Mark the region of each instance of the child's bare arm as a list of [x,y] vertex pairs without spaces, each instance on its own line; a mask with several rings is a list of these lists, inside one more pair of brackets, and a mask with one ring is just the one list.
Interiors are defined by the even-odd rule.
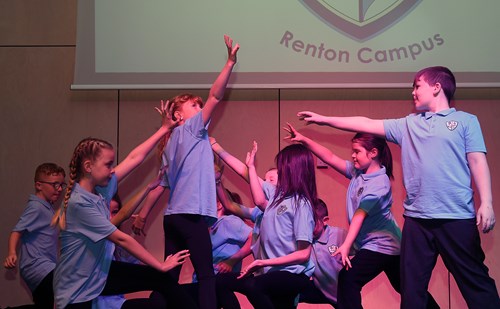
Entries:
[[252,262],[249,266],[245,268],[238,278],[242,278],[247,276],[251,274],[257,270],[263,267],[270,266],[281,266],[297,264],[301,264],[307,262],[309,259],[312,247],[311,243],[304,241],[298,241],[298,249],[294,252],[287,255],[275,258],[265,259],[257,259]]
[[[126,203],[110,221],[116,226],[120,225],[124,221],[130,218],[135,211],[145,198],[148,197],[150,192],[158,187],[166,171],[166,168],[162,168],[156,177],[147,185],[139,192],[132,197],[130,201]],[[163,187],[159,187],[162,188],[163,193]]]
[[144,229],[149,214],[156,204],[158,200],[166,188],[159,186],[150,191],[145,198],[145,200],[142,208],[135,218],[132,226],[132,230],[134,234],[146,236]]
[[232,271],[234,266],[235,265],[242,260],[247,256],[251,254],[251,233],[250,233],[245,243],[241,248],[239,251],[234,254],[229,258],[220,262],[216,265],[216,267],[219,273],[227,273]]
[[146,157],[151,151],[161,138],[163,138],[168,131],[171,127],[176,125],[176,121],[172,120],[170,111],[167,111],[168,101],[164,104],[161,100],[161,108],[156,108],[162,117],[162,126],[156,132],[143,142],[132,150],[122,162],[115,167],[114,171],[118,181],[122,180],[126,176],[134,169],[143,162]]
[[4,267],[8,269],[11,269],[17,266],[17,248],[22,235],[22,233],[14,231],[13,230],[10,235],[8,243],[8,254],[4,262]]
[[467,153],[467,158],[470,168],[472,176],[477,188],[480,199],[480,205],[477,211],[476,218],[476,223],[481,229],[483,233],[487,233],[493,229],[495,225],[495,216],[493,206],[491,184],[491,177],[485,153],[479,152]]
[[[248,172],[248,168],[245,163],[238,159],[228,152],[218,143],[214,137],[210,137],[210,142],[212,146],[212,149],[219,157],[225,163],[248,183],[249,181]],[[264,180],[259,177],[259,181],[261,184]]]
[[353,244],[361,228],[365,218],[367,217],[367,213],[361,209],[357,209],[354,214],[350,224],[346,238],[341,246],[334,252],[333,256],[340,254],[342,258],[342,263],[347,269],[352,267],[349,257],[351,250]]
[[225,35],[224,38],[228,53],[228,58],[226,63],[211,88],[207,99],[205,105],[202,110],[202,116],[204,124],[208,123],[211,117],[213,111],[218,103],[223,99],[226,87],[233,68],[237,61],[237,52],[239,48],[239,44],[233,45],[233,40],[229,36]]
[[170,256],[163,262],[159,261],[154,257],[143,247],[134,239],[130,236],[124,233],[117,229],[110,235],[106,238],[109,240],[125,249],[135,257],[145,264],[154,268],[160,271],[165,272],[179,265],[183,264],[186,259],[189,255],[188,250],[180,251],[174,255]]
[[252,149],[248,154],[247,152],[246,164],[248,168],[249,174],[249,180],[251,192],[254,204],[258,207],[263,211],[264,211],[267,205],[267,200],[263,190],[262,185],[257,175],[255,165],[254,166],[256,151],[257,153],[257,144],[254,140]]
[[381,137],[385,137],[385,131],[383,123],[383,120],[369,119],[371,118],[357,116],[351,117],[329,117],[318,114],[308,111],[302,111],[297,114],[300,120],[304,121],[308,124],[314,123],[320,125],[327,125],[339,129],[346,131],[368,133],[374,134]]
[[305,146],[315,154],[319,158],[337,171],[343,175],[346,175],[346,162],[335,154],[325,147],[298,132],[291,124],[287,123],[288,128],[283,128],[291,135],[287,138],[292,141],[300,143]]

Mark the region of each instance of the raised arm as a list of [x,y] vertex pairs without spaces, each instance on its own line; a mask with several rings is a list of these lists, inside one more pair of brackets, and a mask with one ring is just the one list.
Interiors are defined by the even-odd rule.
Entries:
[[246,163],[248,168],[249,174],[249,180],[252,197],[255,205],[264,211],[267,205],[267,200],[265,195],[261,184],[257,175],[256,169],[254,163],[257,150],[257,144],[254,140],[252,150],[247,154]]
[[346,238],[342,245],[334,252],[333,256],[340,254],[342,258],[342,263],[347,269],[352,267],[349,257],[351,250],[353,244],[356,238],[367,215],[365,211],[361,209],[357,209],[354,214],[350,224]]
[[480,205],[477,211],[476,218],[476,223],[481,229],[483,233],[487,233],[493,229],[495,225],[495,216],[493,206],[491,184],[491,177],[485,153],[479,152],[467,153],[467,158],[471,172],[473,178],[477,188],[480,200]]
[[228,81],[234,66],[237,61],[237,52],[239,48],[239,44],[236,44],[233,48],[233,40],[228,36],[224,34],[224,40],[227,48],[228,54],[228,58],[225,65],[212,86],[210,90],[209,95],[206,101],[205,105],[202,110],[202,115],[203,121],[206,125],[211,117],[211,115],[216,106],[223,98]]
[[[245,163],[238,159],[228,152],[218,143],[214,137],[210,137],[210,142],[212,146],[212,150],[218,155],[220,159],[234,171],[239,175],[249,184],[248,169]],[[259,177],[259,182],[261,183],[265,181]]]
[[217,142],[215,138],[210,137],[210,142],[213,150],[219,157],[225,163],[239,175],[247,182],[249,182],[248,173],[248,169],[246,165],[242,161],[238,159],[228,152]]
[[[149,194],[151,191],[158,187],[166,171],[166,168],[162,168],[158,174],[159,175],[139,192],[133,196],[131,200],[124,205],[118,212],[110,221],[116,226],[120,225],[121,223],[131,217],[131,216],[142,202]],[[162,193],[163,191],[163,187],[159,187],[162,188]],[[146,220],[144,218],[143,222]],[[149,210],[152,208],[151,206]]]
[[287,123],[287,127],[283,128],[291,135],[285,138],[292,140],[291,141],[300,143],[306,147],[317,156],[321,160],[329,165],[341,174],[346,175],[346,161],[335,155],[335,154],[325,147],[305,136],[298,132],[291,124]]
[[161,138],[165,136],[165,135],[172,126],[176,125],[176,121],[171,120],[171,113],[166,110],[168,104],[168,100],[165,104],[161,100],[161,108],[156,108],[160,113],[162,117],[162,126],[151,136],[145,141],[131,151],[123,161],[115,167],[114,171],[119,182],[121,180],[140,164],[141,164],[146,157],[151,151]]
[[217,196],[222,205],[227,211],[236,216],[241,218],[242,219],[251,219],[246,217],[240,206],[231,199],[222,183],[222,181],[218,181],[216,184],[216,188]]
[[383,124],[383,120],[377,120],[359,116],[349,117],[331,117],[325,116],[308,111],[302,111],[297,114],[300,120],[305,121],[307,125],[312,123],[320,125],[327,125],[339,129],[346,131],[366,133],[370,133],[385,138],[385,132]]

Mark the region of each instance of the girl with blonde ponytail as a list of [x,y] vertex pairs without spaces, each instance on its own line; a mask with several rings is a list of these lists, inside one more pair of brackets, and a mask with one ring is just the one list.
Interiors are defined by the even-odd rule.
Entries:
[[[106,141],[94,138],[85,138],[76,146],[70,164],[69,185],[64,199],[64,203],[59,212],[55,214],[52,223],[60,227],[60,257],[54,272],[54,289],[56,308],[92,308],[93,300],[102,295],[113,295],[146,290],[154,290],[160,292],[176,308],[195,308],[196,304],[191,299],[166,272],[175,267],[182,264],[189,255],[187,250],[180,251],[168,257],[164,262],[160,262],[147,251],[133,238],[117,229],[110,221],[109,204],[117,189],[117,183],[141,163],[158,142],[176,122],[171,120],[162,101],[160,112],[163,118],[161,128],[145,141],[134,149],[121,163],[113,168],[115,155],[112,145]],[[112,261],[112,254],[114,250],[114,244],[119,245],[145,264],[141,265]]]

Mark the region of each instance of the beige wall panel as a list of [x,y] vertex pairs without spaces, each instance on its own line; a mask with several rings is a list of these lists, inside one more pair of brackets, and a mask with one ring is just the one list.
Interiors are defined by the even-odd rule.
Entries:
[[4,0],[0,0],[0,45],[63,45],[74,45],[76,41],[76,0],[47,0],[41,1],[19,0],[14,1]]
[[[7,241],[10,233],[24,209],[29,194],[33,193],[33,179],[35,169],[40,163],[50,161],[59,164],[67,171],[72,152],[78,141],[87,136],[96,136],[116,142],[116,91],[107,91],[71,92],[70,87],[73,76],[74,48],[0,48],[0,66],[2,73],[0,84],[0,138],[2,146],[0,150],[0,181],[2,185],[3,209],[0,219],[0,255],[3,260],[7,254]],[[0,307],[32,302],[30,294],[21,282],[18,270],[9,272],[2,267],[0,281]]]

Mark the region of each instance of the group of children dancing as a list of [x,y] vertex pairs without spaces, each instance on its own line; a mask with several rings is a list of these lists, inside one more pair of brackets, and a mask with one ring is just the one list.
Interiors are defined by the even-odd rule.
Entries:
[[[416,74],[412,93],[417,113],[399,119],[375,120],[362,117],[327,117],[307,111],[299,112],[298,117],[307,123],[325,125],[357,133],[352,138],[350,159],[342,159],[323,146],[302,134],[289,124],[286,129],[292,144],[280,150],[275,159],[276,167],[268,171],[264,180],[258,177],[255,166],[257,147],[255,142],[244,163],[227,152],[208,132],[212,113],[222,99],[240,46],[225,35],[228,60],[211,88],[205,104],[198,96],[186,94],[176,96],[158,108],[163,126],[114,167],[115,152],[112,145],[100,139],[86,138],[77,145],[70,162],[67,189],[64,169],[52,164],[42,164],[35,173],[35,192],[9,239],[9,252],[4,264],[8,269],[17,266],[17,245],[21,243],[20,273],[32,292],[35,305],[43,308],[98,308],[102,297],[140,291],[153,291],[148,307],[189,308],[240,308],[235,292],[243,293],[255,308],[295,308],[298,302],[326,303],[338,308],[362,308],[361,288],[383,271],[396,291],[401,294],[401,308],[440,308],[427,289],[431,274],[439,254],[456,280],[461,292],[470,308],[500,308],[500,302],[494,280],[489,276],[480,244],[477,226],[484,232],[492,230],[495,224],[490,179],[484,142],[477,117],[450,107],[449,103],[455,90],[455,77],[446,67],[428,67]],[[314,155],[350,180],[346,200],[349,231],[329,226],[327,207],[317,194]],[[110,220],[110,204],[117,191],[118,183],[139,165],[160,142],[162,167],[156,180],[151,183],[132,207],[124,207],[118,213],[119,220]],[[116,227],[144,200],[143,207],[134,221],[133,230],[136,234],[144,233],[144,223],[160,196],[168,187],[169,197],[164,213],[165,261],[158,261],[132,237]],[[405,226],[402,233],[392,214],[392,156],[386,140],[401,146],[404,182],[407,195],[404,205]],[[221,164],[214,164],[214,154],[249,183],[254,205],[242,206],[223,186]],[[197,282],[185,286],[178,284],[180,269],[188,257],[192,262]],[[141,263],[127,263],[114,258],[115,248],[125,249]],[[472,199],[471,174],[477,186],[481,204],[476,212]],[[251,254],[254,260],[241,270],[241,260]],[[62,205],[56,212],[52,206],[64,192]],[[135,308],[123,299],[115,308]],[[242,220],[252,221],[253,229],[249,228]]]

